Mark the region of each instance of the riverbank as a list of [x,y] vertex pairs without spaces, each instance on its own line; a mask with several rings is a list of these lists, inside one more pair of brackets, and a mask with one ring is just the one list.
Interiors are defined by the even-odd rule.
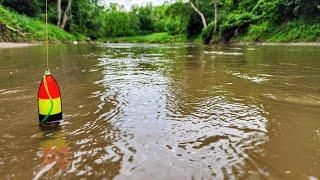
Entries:
[[[97,41],[101,42],[110,43],[183,43],[190,42],[202,44],[202,40],[200,36],[197,37],[192,39],[188,39],[185,35],[178,35],[174,36],[170,35],[167,33],[156,33],[152,34],[143,36],[121,37],[113,38],[100,39]],[[234,40],[236,41],[231,41],[225,44],[234,45],[241,45],[239,46],[247,45],[251,45],[272,46],[320,46],[320,42],[268,42],[242,41]],[[210,44],[213,45],[217,45],[215,44]],[[217,44],[221,44],[223,43],[219,43]]]

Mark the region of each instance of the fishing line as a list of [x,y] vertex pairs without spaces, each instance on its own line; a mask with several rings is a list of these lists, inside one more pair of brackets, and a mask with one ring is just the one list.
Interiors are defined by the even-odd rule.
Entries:
[[50,100],[50,107],[48,112],[46,116],[42,119],[40,123],[41,125],[45,124],[48,119],[48,118],[51,114],[53,110],[53,101],[49,91],[48,85],[46,80],[46,76],[49,75],[50,75],[49,66],[49,48],[48,31],[48,0],[46,0],[45,21],[45,31],[46,49],[46,70],[44,75],[43,76],[43,81],[45,89],[46,92]]

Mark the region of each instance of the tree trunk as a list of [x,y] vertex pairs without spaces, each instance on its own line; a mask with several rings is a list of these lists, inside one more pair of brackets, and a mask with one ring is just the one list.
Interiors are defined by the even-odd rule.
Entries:
[[66,23],[68,19],[68,15],[70,14],[71,10],[72,0],[69,0],[68,3],[68,4],[64,13],[63,19],[61,23],[60,28],[64,29],[66,25]]
[[202,23],[205,29],[207,27],[207,23],[205,18],[202,12],[195,6],[191,0],[189,1],[192,7],[197,13],[201,18],[202,22]]
[[218,14],[217,0],[214,0],[215,15],[214,24],[214,33],[218,32],[217,31],[217,28]]
[[61,0],[57,0],[57,16],[58,22],[57,20],[57,24],[60,28],[61,20]]

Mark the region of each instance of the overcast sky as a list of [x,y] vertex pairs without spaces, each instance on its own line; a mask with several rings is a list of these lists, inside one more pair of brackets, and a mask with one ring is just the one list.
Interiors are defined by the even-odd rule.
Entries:
[[[124,5],[127,10],[129,10],[132,5],[138,5],[143,6],[147,4],[148,3],[152,3],[153,6],[154,4],[154,6],[163,4],[166,0],[101,0],[104,1],[105,6],[106,5],[109,5],[111,3],[117,3],[121,5]],[[167,0],[168,2],[172,2],[175,0]]]

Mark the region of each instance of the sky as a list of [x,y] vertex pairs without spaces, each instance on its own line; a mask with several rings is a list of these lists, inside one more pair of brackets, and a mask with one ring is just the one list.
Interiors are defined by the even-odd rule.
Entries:
[[[110,4],[111,3],[117,3],[121,5],[125,5],[124,6],[128,11],[132,5],[138,5],[143,6],[147,4],[148,3],[152,3],[153,6],[154,4],[154,6],[163,4],[166,0],[106,0],[102,0],[106,6]],[[167,0],[168,2],[172,2],[175,0]]]

